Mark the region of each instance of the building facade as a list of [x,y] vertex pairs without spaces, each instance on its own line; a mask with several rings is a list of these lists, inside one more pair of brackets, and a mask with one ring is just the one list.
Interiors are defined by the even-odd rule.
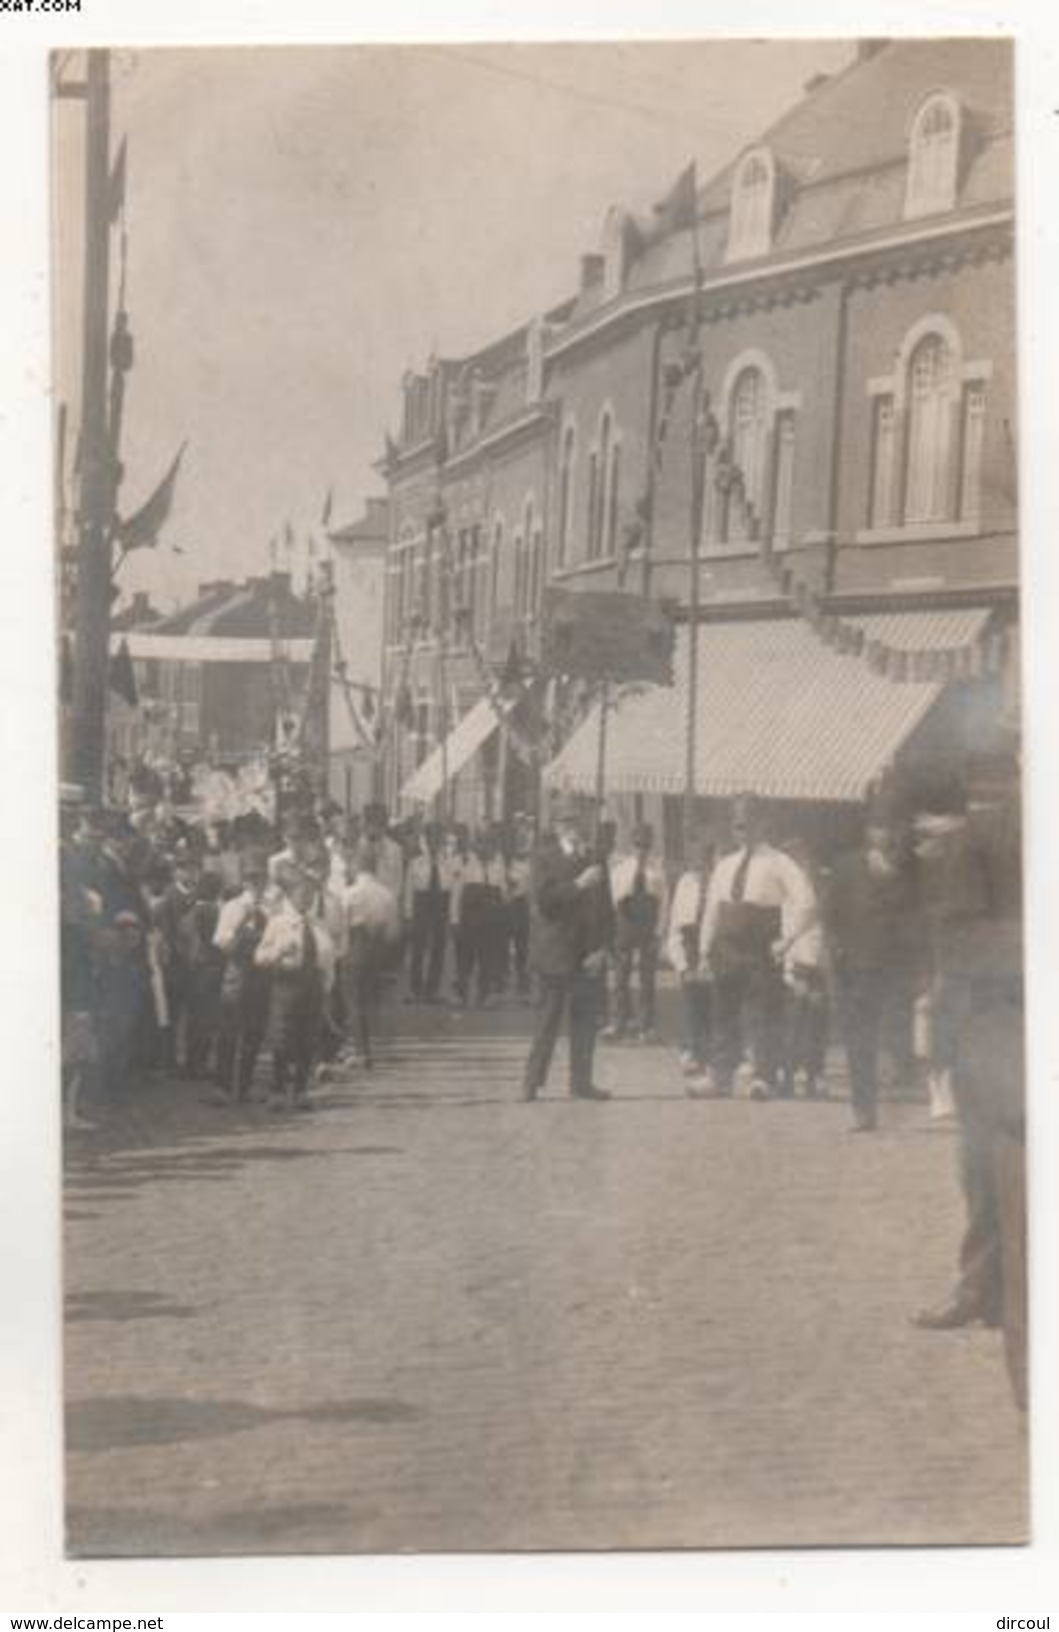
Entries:
[[375,796],[381,789],[381,741],[378,728],[381,715],[386,581],[390,531],[388,501],[381,498],[368,498],[363,515],[349,525],[329,532],[333,597],[333,677],[330,702],[330,791],[332,797],[350,811]]
[[127,625],[111,631],[112,651],[128,645],[137,695],[136,706],[113,699],[108,708],[108,754],[129,763],[144,758],[155,763],[204,762],[231,768],[271,750],[276,744],[276,718],[286,699],[295,710],[304,690],[314,639],[316,612],[311,602],[292,593],[289,574],[276,573],[239,584],[226,580],[202,583],[194,602],[170,615],[139,620],[133,615]]
[[[647,221],[612,208],[599,252],[583,257],[578,289],[568,302],[467,360],[436,362],[404,383],[404,424],[385,461],[392,502],[384,681],[395,712],[389,787],[396,797],[433,753],[434,775],[412,791],[433,792],[438,744],[481,694],[482,655],[497,665],[514,641],[533,658],[544,586],[633,589],[676,600],[686,620],[695,565],[702,662],[697,792],[721,799],[738,779],[772,797],[847,804],[897,766],[987,748],[990,721],[1010,704],[1014,642],[986,676],[978,660],[987,640],[1015,624],[1018,578],[1012,51],[1005,41],[864,41],[845,71],[814,83],[800,103],[682,204],[680,184]],[[861,724],[876,758],[857,787],[823,770],[799,780],[768,728],[816,662],[840,707],[844,670],[815,636],[820,617],[858,619],[869,641],[940,657],[932,677],[864,692]],[[672,833],[683,768],[681,721],[687,710],[687,630],[668,710],[647,744],[636,700],[613,711],[610,790],[622,816],[650,813]],[[465,779],[472,814],[497,806],[497,753],[487,737],[452,774]],[[477,640],[475,661],[444,628],[436,558],[440,539]],[[759,698],[761,721],[732,749],[722,713],[740,710],[740,675],[768,673],[776,699]],[[547,781],[589,793],[592,728],[588,721],[545,775]],[[690,350],[699,353],[705,435],[692,436],[693,381],[682,365]],[[701,523],[692,551],[694,446],[703,460]],[[825,721],[807,721],[804,753],[819,756]],[[765,552],[785,564],[786,580],[768,568]]]

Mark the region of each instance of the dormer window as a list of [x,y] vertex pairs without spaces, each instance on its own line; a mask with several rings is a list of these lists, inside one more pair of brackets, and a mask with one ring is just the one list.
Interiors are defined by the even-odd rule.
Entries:
[[737,167],[733,184],[727,257],[729,261],[752,258],[768,253],[771,247],[774,219],[775,167],[771,153],[764,149],[757,149],[746,155]]
[[956,202],[960,129],[960,110],[956,99],[946,91],[932,94],[924,103],[915,117],[910,136],[908,182],[905,205],[905,218],[920,217],[953,209]]

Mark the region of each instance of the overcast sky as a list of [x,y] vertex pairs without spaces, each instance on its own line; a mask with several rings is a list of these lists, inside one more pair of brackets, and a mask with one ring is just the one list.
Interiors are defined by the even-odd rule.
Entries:
[[[335,490],[334,522],[348,521],[383,483],[371,467],[397,418],[400,376],[431,352],[456,356],[512,328],[573,290],[579,254],[598,247],[604,215],[612,202],[646,210],[692,157],[703,180],[798,98],[806,80],[849,61],[850,42],[286,48],[117,53],[114,62],[114,139],[128,135],[128,303],[137,350],[127,395],[123,510],[140,502],[185,437],[189,446],[172,521],[158,550],[129,558],[122,583],[147,589],[165,606],[189,595],[201,579],[267,571],[269,539],[291,521],[303,549],[329,487]],[[56,113],[60,216],[58,391],[77,402],[75,347],[80,286],[80,104],[64,101]]]

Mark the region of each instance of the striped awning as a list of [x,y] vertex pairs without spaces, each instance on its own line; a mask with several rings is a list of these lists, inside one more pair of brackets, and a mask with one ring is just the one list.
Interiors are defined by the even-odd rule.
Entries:
[[[895,681],[873,671],[861,657],[841,654],[822,643],[804,621],[791,619],[707,624],[699,627],[696,792],[704,797],[729,797],[746,790],[774,799],[860,802],[940,696],[943,682]],[[608,793],[680,793],[684,790],[687,705],[688,630],[678,631],[674,687],[649,686],[619,699],[607,722],[605,784]],[[954,649],[975,640],[990,615],[987,609],[875,614],[853,619],[871,639],[907,650]],[[599,742],[599,706],[594,707],[544,772],[550,786],[594,794]]]
[[479,699],[461,719],[448,737],[446,744],[435,748],[403,785],[399,794],[402,802],[430,802],[442,791],[446,776],[450,780],[460,772],[498,726],[498,715],[487,697]]

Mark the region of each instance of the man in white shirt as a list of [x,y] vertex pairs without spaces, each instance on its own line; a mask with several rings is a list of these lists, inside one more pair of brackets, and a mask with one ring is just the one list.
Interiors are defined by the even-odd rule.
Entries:
[[704,954],[702,933],[709,885],[715,861],[717,845],[713,830],[705,828],[689,837],[688,866],[677,881],[670,908],[666,950],[670,964],[680,977],[684,1004],[685,1042],[681,1060],[687,1079],[687,1092],[695,1098],[711,1091],[713,1080],[709,1071],[711,986],[710,972]]
[[364,809],[363,840],[370,848],[372,855],[372,872],[374,877],[391,892],[399,908],[403,902],[404,852],[402,845],[390,835],[388,811],[382,803],[370,803]]
[[737,849],[717,862],[709,883],[702,928],[702,944],[713,979],[714,1070],[718,1094],[729,1095],[743,1052],[744,1033],[750,1045],[753,1069],[751,1097],[766,1100],[774,1095],[781,1061],[784,1002],[783,966],[788,947],[800,937],[817,910],[808,875],[790,857],[765,841],[762,806],[752,794],[733,800],[731,830]]
[[221,1004],[217,1054],[218,1078],[226,1099],[237,1104],[250,1098],[254,1070],[268,1020],[270,978],[266,970],[255,967],[255,955],[269,920],[264,903],[267,883],[267,860],[263,851],[248,851],[243,858],[243,890],[221,906],[213,945],[225,956],[221,987]]
[[408,863],[405,882],[405,917],[410,926],[409,1001],[435,1003],[439,1001],[447,940],[454,871],[452,857],[445,849],[443,828],[436,822],[428,822],[423,829],[419,850]]
[[495,834],[490,830],[482,830],[476,835],[473,846],[460,854],[458,876],[453,898],[456,952],[456,982],[458,998],[464,1007],[469,1001],[473,984],[480,1006],[491,1006],[497,991],[501,970],[505,868]]
[[273,1081],[269,1105],[274,1109],[307,1109],[308,1082],[318,1050],[326,998],[334,980],[335,957],[332,941],[322,920],[316,914],[319,898],[319,884],[314,876],[299,871],[288,873],[282,901],[267,924],[253,959],[256,968],[272,971],[269,1027],[273,1062]]
[[385,975],[401,932],[400,909],[393,891],[375,875],[376,851],[370,844],[361,843],[353,861],[353,881],[343,893],[345,940],[344,970],[346,983],[346,1010],[361,1065],[366,1071],[373,1068],[372,1036],[379,1008]]
[[[652,854],[654,835],[650,824],[638,824],[632,832],[632,853],[610,864],[611,891],[615,912],[616,989],[616,1020],[603,1035],[616,1039],[637,1031],[642,1040],[656,1039],[656,978],[658,949],[666,915],[667,887],[663,866]],[[640,1017],[634,1025],[631,989],[633,967],[638,964]]]

